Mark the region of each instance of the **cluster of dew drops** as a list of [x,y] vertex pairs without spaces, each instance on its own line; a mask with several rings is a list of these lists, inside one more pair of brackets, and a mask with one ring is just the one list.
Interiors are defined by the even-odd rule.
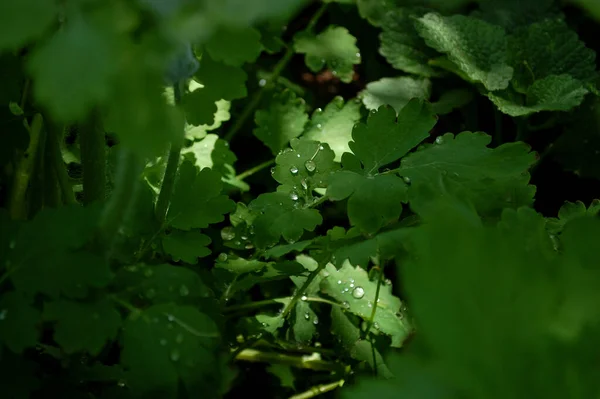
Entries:
[[[316,151],[313,156],[305,161],[303,166],[309,174],[315,173],[317,169],[317,165],[314,159],[320,150],[324,150],[324,145],[319,145]],[[290,199],[298,204],[300,197],[297,191],[296,192],[297,187],[294,187],[290,194]],[[289,169],[289,171],[292,176],[296,176],[300,173],[300,169],[296,165],[292,165]],[[309,186],[307,180],[303,178],[300,183],[304,191],[309,192]],[[275,173],[276,169],[274,166],[271,170],[272,175]],[[297,156],[299,158],[302,156],[298,153]],[[292,151],[289,148],[288,151]]]

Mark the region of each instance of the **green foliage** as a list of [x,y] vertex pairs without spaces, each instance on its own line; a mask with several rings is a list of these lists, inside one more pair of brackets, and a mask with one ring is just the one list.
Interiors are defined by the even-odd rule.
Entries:
[[598,192],[600,137],[595,7],[588,1],[574,1],[581,9],[555,1],[328,0],[72,1],[5,0],[0,7],[0,345],[0,385],[6,398],[217,398],[245,396],[309,398],[328,395],[351,398],[597,398],[600,261],[596,245],[600,232]]

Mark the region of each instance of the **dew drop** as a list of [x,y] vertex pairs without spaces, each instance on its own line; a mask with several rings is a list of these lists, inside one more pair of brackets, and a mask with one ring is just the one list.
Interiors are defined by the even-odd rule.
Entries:
[[438,136],[435,140],[435,143],[439,145],[439,144],[443,144],[444,142],[444,140],[442,136]]
[[345,301],[342,304],[343,307],[347,309],[351,308],[350,307],[350,306],[349,302]]
[[307,301],[308,299],[309,298],[305,295],[304,294],[301,298],[302,301]]
[[354,288],[354,283],[351,283],[350,286],[350,288]]
[[164,339],[159,340],[161,341],[159,342],[161,346],[166,346],[167,342],[167,340],[163,338]]
[[369,308],[372,308],[373,305],[371,301],[367,301],[369,302],[367,304]]
[[324,150],[324,146],[323,145],[319,145],[319,150]]
[[219,253],[217,260],[218,258],[218,261],[222,262],[226,262],[228,258],[228,255],[225,253],[221,253],[220,255]]
[[362,287],[358,286],[352,291],[352,296],[357,299],[360,299],[364,297],[365,293],[364,289]]
[[173,322],[175,319],[175,318],[172,314],[168,314],[167,317],[167,318],[169,322]]
[[349,288],[347,287],[343,290],[345,292],[349,292]]
[[306,179],[302,179],[301,181],[301,185],[304,190],[308,190],[308,185]]
[[321,113],[322,112],[322,108],[318,108],[315,110],[317,113]]
[[373,325],[374,328],[378,330],[380,329],[380,326],[378,322],[375,322]]
[[189,295],[189,290],[187,286],[186,285],[182,285],[180,288],[179,292],[181,296],[185,297],[185,296]]
[[8,313],[8,310],[6,309],[4,309],[0,311],[0,321],[5,320]]
[[259,86],[263,87],[265,86],[267,82],[266,83],[266,79],[260,79],[259,82]]
[[226,227],[221,230],[221,236],[224,241],[230,241],[234,239],[235,237],[235,229],[234,231],[233,227]]
[[408,185],[412,184],[411,183],[411,179],[409,177],[405,176],[404,178],[403,176],[403,181]]
[[174,362],[178,361],[180,357],[180,355],[179,351],[175,349],[175,350],[172,351],[170,355],[170,359]]
[[307,171],[312,173],[313,172],[316,170],[316,163],[312,160],[307,160],[305,163],[305,167]]
[[310,319],[310,314],[307,312],[305,312],[304,317],[307,321],[308,320]]
[[322,129],[322,123],[321,125],[320,123],[316,125],[317,129]]
[[290,173],[293,175],[297,175],[299,171],[297,167],[296,166],[292,166],[290,169]]
[[276,169],[275,167],[272,167],[270,170],[271,175],[273,175],[275,173]]
[[337,284],[342,284],[342,282],[343,281],[339,280],[338,279]]
[[313,324],[316,325],[320,322],[319,321],[317,317],[315,317],[314,321],[313,319]]
[[297,201],[299,198],[298,194],[295,192],[291,192],[290,195],[290,199],[294,200],[292,201]]

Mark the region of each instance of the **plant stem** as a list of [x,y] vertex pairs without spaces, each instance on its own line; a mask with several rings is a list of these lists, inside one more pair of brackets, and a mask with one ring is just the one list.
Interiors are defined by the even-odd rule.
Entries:
[[[164,176],[162,182],[160,191],[155,209],[156,218],[161,226],[165,221],[176,178],[180,160],[183,141],[183,131],[182,133],[182,137],[172,141]],[[174,95],[175,105],[178,106],[181,101],[182,92],[181,83],[179,82],[174,85]]]
[[[364,332],[364,336],[367,336],[372,326],[373,326],[376,313],[378,307],[378,303],[381,285],[382,283],[384,271],[383,266],[380,267],[378,282],[377,280],[377,284],[376,289],[374,300],[374,302],[369,320],[367,324],[367,326]],[[374,364],[376,364],[375,361]]]
[[140,175],[143,169],[143,164],[139,158],[130,150],[126,148],[121,148],[115,174],[115,187],[110,199],[106,204],[101,219],[100,229],[103,241],[107,245],[108,252],[109,254],[120,228],[123,224],[132,205],[135,201]]
[[340,380],[332,383],[319,385],[311,387],[310,389],[302,393],[292,396],[288,399],[309,399],[320,395],[324,393],[329,392],[335,389],[344,385],[344,379]]
[[91,115],[86,122],[81,125],[79,134],[81,154],[81,160],[83,172],[83,202],[85,206],[97,201],[102,202],[106,199],[106,159],[105,134],[98,115],[97,110],[93,110]]
[[29,127],[29,134],[30,138],[29,145],[27,149],[20,159],[15,172],[9,203],[9,212],[12,219],[26,219],[28,207],[26,201],[26,194],[29,186],[32,173],[35,165],[36,155],[38,151],[43,124],[43,116],[39,113],[34,116],[31,124]]
[[[237,305],[226,307],[223,310],[224,313],[230,313],[242,311],[255,309],[263,307],[279,305],[286,301],[291,301],[293,297],[284,297],[278,298],[265,300],[246,303],[242,305]],[[337,303],[323,298],[317,297],[307,297],[302,301],[309,302],[315,302],[328,304],[334,306],[342,306]]]
[[258,362],[286,365],[298,368],[309,369],[319,371],[334,371],[339,369],[340,365],[337,363],[323,360],[318,356],[311,355],[307,356],[295,356],[274,352],[263,352],[252,348],[248,348],[241,351],[236,355],[235,360],[239,361]]
[[62,200],[64,204],[76,204],[77,202],[72,188],[64,161],[63,161],[59,143],[62,139],[62,129],[53,122],[49,120],[47,126],[48,154],[50,163],[55,172],[61,192]]
[[243,180],[275,163],[275,159],[271,159],[249,169],[238,175],[235,179],[242,180]]
[[[250,101],[243,110],[240,116],[236,118],[235,122],[224,138],[226,141],[230,142],[243,126],[248,118],[250,117],[255,109],[259,104],[267,88],[269,88],[273,82],[277,80],[292,58],[295,53],[294,47],[290,44],[282,58],[279,61],[274,68],[272,73],[262,87],[257,91],[255,93]],[[323,3],[319,9],[315,12],[304,31],[309,33],[315,26],[317,22],[326,10],[328,3]]]
[[303,293],[305,292],[319,272],[325,268],[326,264],[325,262],[321,262],[315,270],[311,272],[302,286],[297,291],[291,299],[290,301],[284,309],[280,317],[284,319],[289,315],[293,308],[300,298],[304,295]]

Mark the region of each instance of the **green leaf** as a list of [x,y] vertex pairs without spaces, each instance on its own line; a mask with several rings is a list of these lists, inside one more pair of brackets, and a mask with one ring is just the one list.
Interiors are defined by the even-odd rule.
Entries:
[[243,0],[213,0],[205,2],[206,11],[209,16],[209,20],[217,22],[222,22],[227,25],[247,26],[255,22],[261,22],[267,20],[286,20],[307,3],[307,0],[288,0],[283,2],[279,0],[258,0],[250,2]]
[[[254,62],[258,57],[262,51],[262,45],[260,42],[260,35],[259,31],[250,27],[238,28],[228,27],[220,27],[205,44],[207,51],[213,59],[235,67],[241,66],[245,63]],[[218,80],[219,84],[226,81]]]
[[270,245],[277,243],[281,237],[291,243],[298,241],[302,236],[304,230],[309,231],[313,231],[318,225],[322,223],[322,218],[317,210],[304,208],[297,205],[297,199],[293,200],[289,194],[277,192],[273,193],[262,194],[250,203],[249,207],[254,212],[259,213],[254,222],[255,232],[255,243],[258,248],[265,248]]
[[[246,97],[247,93],[246,85],[247,75],[242,68],[236,66],[232,66],[216,61],[207,55],[202,56],[201,66],[194,77],[197,82],[194,86],[192,90],[183,97],[182,102],[186,115],[186,120],[190,123],[197,126],[206,125],[212,125],[214,129],[219,117],[222,121],[224,117],[219,115],[219,102],[223,100],[229,101]],[[229,119],[228,113],[226,120]]]
[[241,274],[258,271],[274,263],[270,262],[262,262],[257,260],[251,259],[250,260],[235,256],[227,256],[220,259],[219,258],[214,267],[225,269],[230,271],[236,274]]
[[359,227],[363,231],[369,234],[375,233],[381,228],[390,222],[397,220],[400,216],[402,209],[402,202],[408,202],[407,185],[401,179],[394,175],[367,176],[351,171],[344,170],[331,176],[331,182],[326,194],[330,199],[338,201],[348,198],[348,215],[351,225]]
[[[348,314],[342,309],[334,306],[331,310],[331,325],[332,333],[337,336],[343,349],[349,353],[351,357],[359,361],[368,363],[372,370],[376,370],[378,375],[385,378],[390,378],[392,375],[382,358],[381,354],[374,346],[372,342],[361,339],[361,333],[359,328],[348,318]],[[376,360],[376,364],[373,363],[374,356]]]
[[210,297],[212,294],[210,290],[203,282],[197,273],[185,267],[165,264],[161,265],[147,265],[141,264],[126,267],[121,270],[117,276],[115,285],[123,294],[127,294],[132,298],[141,297],[156,303],[191,301]]
[[93,303],[81,303],[62,300],[51,301],[44,304],[44,319],[56,322],[54,334],[54,339],[67,354],[79,352],[86,352],[93,356],[99,355],[106,343],[115,339],[121,326],[121,317],[112,304],[106,300]]
[[335,154],[335,161],[340,162],[343,153],[351,151],[348,145],[352,138],[352,128],[360,119],[360,103],[357,101],[349,101],[344,104],[343,97],[337,96],[322,110],[319,108],[313,112],[311,119],[307,125],[302,136],[304,138],[328,144]]
[[[317,315],[306,300],[310,297],[317,296],[322,275],[316,277],[306,289],[302,293],[301,300],[297,302],[294,308],[292,327],[293,336],[296,342],[302,344],[310,344],[316,333],[319,320]],[[309,272],[315,271],[319,264],[313,259],[305,255],[300,255],[296,257],[296,261],[303,265]],[[304,284],[308,277],[300,276],[293,276],[291,279],[296,287],[296,289],[300,289]]]
[[510,58],[515,71],[513,85],[518,92],[525,92],[535,82],[553,75],[570,75],[571,79],[587,83],[594,81],[597,76],[595,60],[596,56],[594,51],[586,47],[584,42],[579,39],[577,33],[569,28],[565,22],[558,18],[554,18],[531,24],[517,31],[509,40]]
[[431,77],[438,76],[439,72],[429,65],[429,61],[434,58],[439,54],[425,44],[424,40],[419,36],[414,24],[415,18],[420,17],[426,13],[425,9],[399,8],[391,11],[382,15],[381,23],[382,31],[380,35],[381,46],[379,52],[394,68],[408,73],[426,77]]
[[51,1],[41,0],[7,0],[0,3],[0,50],[15,50],[25,45],[30,41],[37,39],[45,33],[55,21],[57,14],[57,4]]
[[4,343],[11,351],[20,354],[26,349],[36,345],[40,337],[40,330],[37,328],[41,321],[41,314],[38,310],[31,306],[31,301],[22,296],[18,291],[10,291],[3,294],[0,298],[0,342]]
[[413,98],[417,98],[423,100],[428,100],[431,92],[431,83],[428,79],[405,76],[400,76],[393,78],[382,78],[377,81],[368,83],[365,89],[359,94],[363,102],[367,109],[372,110],[377,110],[383,105],[390,105],[398,112]]
[[231,295],[234,293],[239,291],[244,292],[248,291],[257,284],[269,282],[289,279],[290,276],[295,276],[304,274],[306,270],[302,265],[294,261],[284,261],[280,262],[268,262],[263,268],[244,275],[236,279],[234,284],[229,288],[228,288]]
[[266,146],[270,148],[273,154],[277,154],[281,150],[288,144],[290,140],[297,137],[301,134],[308,119],[305,103],[302,98],[297,98],[293,91],[286,90],[282,92],[275,94],[270,101],[267,108],[256,111],[255,116],[255,122],[257,126],[253,131],[254,135],[262,141]]
[[353,140],[349,145],[355,155],[347,153],[342,158],[343,170],[331,175],[326,195],[333,200],[341,200],[348,198],[348,214],[351,224],[368,234],[373,234],[388,223],[397,219],[402,211],[402,202],[407,202],[407,186],[402,180],[393,174],[378,174],[380,168],[399,159],[430,134],[429,130],[435,125],[436,120],[429,105],[417,99],[413,99],[400,111],[396,122],[396,113],[391,107],[383,106],[376,112],[370,113],[367,123],[354,125]]
[[232,167],[237,160],[237,158],[233,152],[229,149],[229,144],[224,140],[215,134],[207,134],[202,140],[195,142],[189,147],[182,150],[182,154],[193,154],[195,161],[195,165],[201,170],[205,168],[210,168],[220,173],[224,176],[228,175],[228,170],[227,166]]
[[432,107],[433,111],[436,115],[444,115],[448,114],[454,110],[461,108],[471,102],[475,97],[473,91],[465,89],[455,89],[446,91],[439,97],[437,101],[432,103]]
[[282,387],[287,388],[295,389],[295,377],[290,366],[280,365],[271,365],[267,367],[267,371],[271,374],[278,378]]
[[313,195],[313,190],[317,188],[323,188],[327,187],[329,177],[332,172],[337,170],[338,166],[334,162],[334,154],[327,144],[321,144],[317,142],[300,139],[293,139],[291,142],[291,149],[287,149],[278,154],[276,158],[276,166],[273,170],[273,178],[282,185],[278,187],[278,192],[288,193],[293,200],[299,205],[310,205],[315,199]]
[[179,306],[174,304],[154,305],[138,313],[133,313],[125,323],[121,359],[122,364],[129,369],[127,381],[133,392],[141,395],[150,393],[167,397],[177,397],[179,379],[193,392],[202,387],[209,387],[208,383],[213,379],[212,384],[219,371],[215,364],[217,359],[214,349],[218,343],[219,335],[216,324],[210,317],[191,306]]
[[279,258],[289,253],[294,252],[301,252],[312,243],[312,240],[305,240],[301,241],[291,244],[287,244],[275,246],[265,251],[263,255],[266,259],[273,258]]
[[184,161],[181,165],[179,171],[179,177],[175,185],[167,217],[172,227],[184,230],[189,230],[193,228],[204,228],[211,224],[222,222],[225,214],[235,209],[235,203],[221,194],[222,186],[220,174],[207,168],[198,172],[195,166],[190,161]]
[[524,102],[518,95],[508,92],[490,93],[487,95],[500,111],[511,116],[524,116],[543,111],[568,111],[582,103],[584,98],[589,91],[585,88],[583,83],[567,74],[561,75],[550,75],[542,79],[536,80],[527,90]]
[[190,140],[200,140],[207,136],[207,132],[215,130],[219,128],[225,122],[229,121],[231,117],[230,110],[231,102],[224,100],[220,100],[215,103],[217,110],[214,114],[214,121],[211,125],[206,124],[202,124],[197,126],[190,125],[186,126],[185,137]]
[[457,15],[446,17],[433,13],[428,13],[418,20],[417,29],[428,45],[445,54],[467,77],[473,81],[482,83],[489,90],[501,90],[507,88],[510,80],[513,75],[513,69],[508,65],[507,54],[507,38],[503,29],[476,18]]
[[595,199],[587,208],[584,203],[580,201],[572,202],[565,202],[561,207],[558,213],[558,218],[548,218],[546,222],[546,229],[552,234],[560,234],[563,230],[566,224],[577,218],[587,216],[597,216],[600,212],[600,200]]
[[174,230],[162,237],[162,243],[164,251],[172,257],[174,261],[182,261],[193,265],[197,264],[199,258],[205,257],[211,254],[211,250],[207,247],[211,242],[211,238],[197,231],[184,231]]
[[296,35],[294,39],[294,47],[297,53],[305,54],[305,62],[309,69],[314,72],[320,72],[326,64],[332,71],[333,75],[337,76],[343,82],[348,83],[352,81],[353,75],[353,65],[361,63],[361,59],[358,47],[356,45],[356,38],[350,34],[346,28],[335,26],[329,26],[326,30],[316,35],[306,32],[302,32]]
[[[437,138],[435,143],[424,145],[420,150],[408,155],[402,161],[399,173],[410,180],[412,186],[426,185],[434,196],[446,193],[450,190],[454,190],[467,198],[482,213],[500,210],[510,205],[517,207],[531,204],[534,192],[528,187],[529,177],[527,171],[536,161],[536,154],[531,152],[529,146],[520,142],[504,144],[494,149],[486,147],[491,141],[491,137],[481,132],[464,132],[455,136],[449,133]],[[411,195],[411,206],[417,206],[434,197],[419,197]]]
[[10,272],[10,278],[15,287],[24,293],[34,294],[40,292],[55,298],[61,293],[74,298],[82,298],[86,296],[89,288],[103,288],[111,280],[112,274],[104,257],[96,255],[92,252],[78,250],[92,238],[95,231],[99,213],[98,207],[90,207],[84,208],[76,205],[53,209],[47,208],[37,214],[34,219],[26,223],[20,228],[7,262],[7,268]]
[[391,107],[381,106],[378,111],[370,114],[366,124],[362,123],[356,125],[352,133],[353,140],[350,144],[350,148],[363,165],[367,175],[377,172],[379,168],[397,160],[405,155],[414,147],[429,136],[429,130],[436,124],[436,118],[433,114],[429,105],[418,99],[413,99],[399,112],[396,120],[396,113]]
[[[118,71],[119,65],[117,61],[120,48],[118,43],[111,33],[97,26],[92,25],[80,18],[74,18],[49,41],[40,47],[31,55],[29,69],[35,78],[34,93],[37,99],[46,106],[56,119],[65,122],[73,122],[84,117],[93,106],[106,100],[111,93],[112,78]],[[53,6],[42,6],[42,13],[47,10]],[[29,4],[37,9],[38,5]]]
[[408,336],[412,329],[405,316],[401,311],[401,300],[392,294],[391,284],[381,284],[379,295],[379,302],[375,302],[375,297],[377,285],[377,281],[371,281],[366,270],[359,267],[354,267],[347,262],[338,270],[330,264],[325,268],[329,275],[321,281],[321,291],[338,301],[347,311],[360,317],[366,321],[370,320],[374,305],[376,307],[373,328],[392,337],[392,347],[401,347],[403,342]]

